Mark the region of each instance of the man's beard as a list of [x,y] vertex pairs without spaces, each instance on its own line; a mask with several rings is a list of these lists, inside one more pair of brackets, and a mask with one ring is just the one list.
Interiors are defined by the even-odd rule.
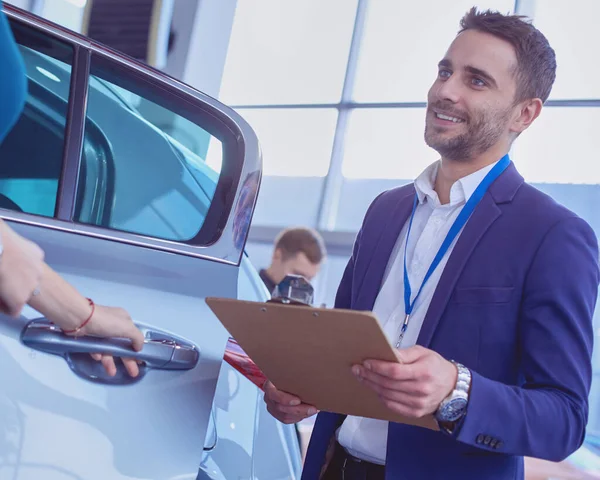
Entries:
[[[472,116],[456,115],[465,120],[466,132],[449,138],[444,138],[442,134],[435,131],[435,126],[429,127],[426,121],[425,132],[425,142],[444,158],[455,161],[467,161],[483,153],[497,143],[505,129],[511,113],[511,108],[503,111],[481,111]],[[443,111],[453,111],[453,107],[447,108],[439,104],[434,106]]]

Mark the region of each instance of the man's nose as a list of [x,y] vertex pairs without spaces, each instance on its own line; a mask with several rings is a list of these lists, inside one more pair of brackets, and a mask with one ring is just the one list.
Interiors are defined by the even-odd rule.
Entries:
[[437,100],[441,101],[445,101],[453,103],[458,103],[460,99],[462,85],[460,83],[459,78],[454,75],[439,84],[436,93]]

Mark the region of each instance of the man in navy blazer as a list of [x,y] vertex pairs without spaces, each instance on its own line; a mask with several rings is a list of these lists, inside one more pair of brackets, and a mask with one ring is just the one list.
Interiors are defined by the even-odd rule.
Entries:
[[[434,414],[441,429],[437,431],[408,425],[322,412],[318,415],[304,467],[302,479],[523,479],[523,455],[559,461],[581,446],[587,421],[593,333],[592,320],[600,278],[597,241],[591,228],[580,218],[525,182],[507,156],[512,142],[539,116],[555,78],[556,58],[544,35],[520,17],[472,10],[461,20],[461,30],[438,66],[438,75],[428,94],[425,141],[442,156],[411,184],[379,194],[368,210],[337,293],[336,308],[374,311],[391,341],[398,347],[399,363],[368,360],[352,368],[358,380],[374,390],[389,409],[412,419]],[[267,383],[265,397],[269,411],[283,422],[294,423],[316,411],[311,406]],[[544,168],[544,158],[539,158],[539,168]]]

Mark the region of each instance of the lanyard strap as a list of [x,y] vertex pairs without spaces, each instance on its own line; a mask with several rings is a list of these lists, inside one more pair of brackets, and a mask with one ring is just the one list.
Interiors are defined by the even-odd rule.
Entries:
[[415,193],[414,203],[407,233],[404,255],[404,298],[406,318],[402,330],[403,335],[408,323],[408,319],[412,312],[415,304],[424,286],[448,250],[453,241],[464,226],[490,186],[504,171],[510,164],[511,160],[507,154],[491,169],[478,186],[466,203],[451,227],[439,250],[433,260],[414,299],[411,301],[412,292],[407,269],[406,264],[408,241],[418,201],[418,197]]

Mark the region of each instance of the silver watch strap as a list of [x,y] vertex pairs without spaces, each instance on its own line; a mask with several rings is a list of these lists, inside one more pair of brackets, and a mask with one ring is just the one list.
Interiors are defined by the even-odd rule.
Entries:
[[470,390],[471,380],[471,374],[470,370],[463,365],[457,362],[453,361],[451,362],[456,365],[458,372],[457,381],[454,389],[451,395],[455,392],[463,392],[468,395]]

